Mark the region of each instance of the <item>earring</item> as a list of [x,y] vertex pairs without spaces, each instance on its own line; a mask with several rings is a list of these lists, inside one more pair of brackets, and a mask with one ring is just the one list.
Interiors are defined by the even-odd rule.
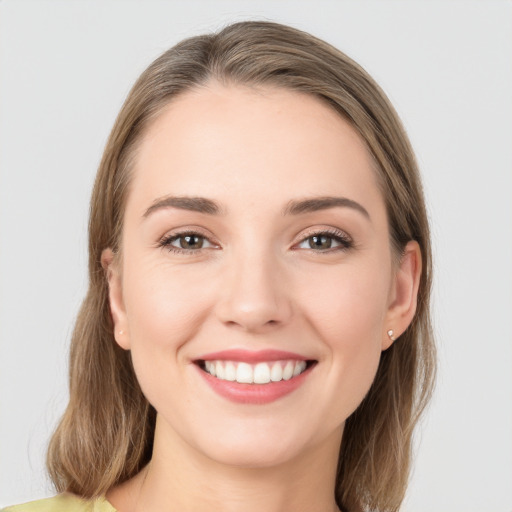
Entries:
[[124,333],[123,329],[122,331],[121,329],[118,334],[121,335],[125,334]]
[[387,331],[387,333],[389,337],[392,340],[390,341],[395,341],[394,335],[394,331],[391,329]]

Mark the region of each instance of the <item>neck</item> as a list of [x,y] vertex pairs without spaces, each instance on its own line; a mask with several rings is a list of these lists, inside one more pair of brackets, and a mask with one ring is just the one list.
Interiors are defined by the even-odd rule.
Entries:
[[197,512],[207,510],[214,512],[262,512],[333,512],[338,510],[334,500],[335,479],[341,432],[336,432],[328,439],[291,460],[268,467],[243,467],[223,464],[213,460],[198,452],[179,438],[171,439],[167,430],[162,431],[157,420],[153,457],[151,461],[138,478],[138,490],[132,493],[137,495],[134,512]]

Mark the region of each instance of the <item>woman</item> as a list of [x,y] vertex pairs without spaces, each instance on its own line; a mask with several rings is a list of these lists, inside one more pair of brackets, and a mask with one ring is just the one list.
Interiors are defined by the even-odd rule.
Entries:
[[218,33],[185,40],[158,58],[139,78],[117,118],[100,165],[91,202],[89,258],[90,287],[76,324],[71,347],[70,403],[48,449],[48,469],[59,496],[7,509],[11,511],[187,511],[204,510],[329,511],[398,510],[403,499],[409,472],[413,428],[430,395],[434,371],[434,351],[429,312],[431,265],[429,231],[420,179],[409,143],[395,112],[380,89],[358,65],[329,45],[298,30],[265,21],[233,24]]

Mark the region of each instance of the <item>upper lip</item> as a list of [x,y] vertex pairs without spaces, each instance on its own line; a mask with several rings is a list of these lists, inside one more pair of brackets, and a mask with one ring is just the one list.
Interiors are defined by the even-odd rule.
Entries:
[[201,361],[221,360],[241,362],[254,363],[285,360],[302,360],[307,361],[312,359],[296,353],[285,351],[269,349],[257,351],[251,351],[243,349],[230,349],[221,351],[205,354],[195,359]]

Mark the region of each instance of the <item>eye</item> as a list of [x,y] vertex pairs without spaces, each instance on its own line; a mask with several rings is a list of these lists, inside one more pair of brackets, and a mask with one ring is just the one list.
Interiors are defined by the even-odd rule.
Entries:
[[202,249],[218,247],[201,234],[196,232],[184,232],[182,233],[177,233],[164,237],[159,243],[159,247],[166,248],[171,252],[182,253],[187,253],[200,251]]
[[318,252],[323,252],[339,250],[345,250],[351,248],[353,245],[351,238],[345,233],[339,230],[324,230],[324,231],[312,233],[300,242],[296,247],[300,249],[309,249]]

